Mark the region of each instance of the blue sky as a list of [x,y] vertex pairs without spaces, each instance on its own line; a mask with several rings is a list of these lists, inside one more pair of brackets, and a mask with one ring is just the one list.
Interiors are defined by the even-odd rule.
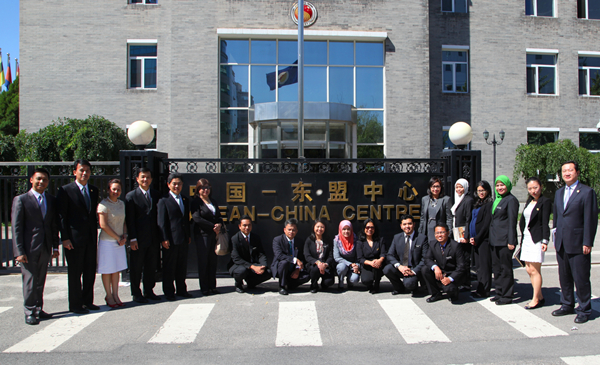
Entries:
[[6,73],[7,67],[7,53],[10,53],[11,59],[11,72],[14,80],[16,71],[14,59],[19,57],[19,0],[1,0],[1,8],[2,16],[0,20],[0,47],[2,50],[2,62]]

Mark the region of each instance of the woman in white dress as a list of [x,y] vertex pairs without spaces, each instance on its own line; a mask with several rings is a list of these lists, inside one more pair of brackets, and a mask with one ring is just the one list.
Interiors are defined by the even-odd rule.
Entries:
[[545,304],[545,300],[542,294],[542,285],[541,266],[544,259],[544,254],[547,249],[550,233],[549,224],[550,214],[552,210],[552,202],[547,198],[542,195],[542,185],[540,180],[536,176],[528,179],[526,183],[529,196],[519,223],[522,236],[520,260],[526,262],[526,270],[530,277],[533,288],[533,298],[524,309],[533,309],[541,307]]
[[103,199],[98,205],[97,211],[98,215],[98,219],[101,231],[98,242],[98,263],[97,272],[102,274],[102,280],[106,293],[105,301],[107,305],[112,308],[124,305],[118,297],[119,272],[127,268],[125,244],[127,239],[125,220],[125,206],[124,202],[118,199],[121,195],[122,187],[119,179],[111,179],[108,184],[108,198]]

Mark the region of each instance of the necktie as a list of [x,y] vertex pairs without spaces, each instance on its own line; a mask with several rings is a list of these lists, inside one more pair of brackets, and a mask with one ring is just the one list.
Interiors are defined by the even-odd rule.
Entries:
[[405,245],[404,250],[403,257],[402,261],[404,266],[408,266],[409,262],[410,243],[410,239],[409,236],[406,236],[405,241]]
[[151,199],[149,193],[150,192],[144,192],[144,195],[149,204],[151,205]]
[[39,198],[39,205],[43,216],[45,219],[46,211],[46,206],[44,202],[44,198],[43,195],[40,195]]
[[88,212],[90,211],[91,205],[91,200],[88,193],[87,194],[87,190],[84,186],[82,189],[82,191],[84,198],[85,202]]
[[293,243],[293,241],[289,240],[289,253],[293,256],[294,256]]
[[245,239],[246,246],[249,247],[249,243],[248,236],[246,236]]
[[568,207],[567,206],[567,204],[571,194],[571,188],[569,186],[565,186],[564,204],[564,208]]
[[179,195],[177,195],[177,200],[180,207],[180,209],[183,215],[184,211],[184,208],[181,196]]
[[440,244],[441,252],[443,256],[444,253],[444,246]]

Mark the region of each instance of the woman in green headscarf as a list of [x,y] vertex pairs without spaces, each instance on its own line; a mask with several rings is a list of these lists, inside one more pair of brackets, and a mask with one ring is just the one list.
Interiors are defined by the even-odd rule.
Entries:
[[494,274],[495,288],[495,296],[490,299],[498,305],[511,304],[514,296],[514,277],[512,267],[512,258],[514,250],[517,244],[517,222],[519,203],[517,199],[510,193],[512,186],[509,177],[502,175],[496,178],[495,185],[495,200],[492,207],[492,219],[489,231],[489,238],[491,247],[492,265]]

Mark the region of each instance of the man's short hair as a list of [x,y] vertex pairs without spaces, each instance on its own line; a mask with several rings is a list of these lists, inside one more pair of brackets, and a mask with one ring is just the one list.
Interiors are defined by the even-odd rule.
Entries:
[[32,177],[37,173],[41,173],[46,174],[46,175],[48,179],[50,178],[50,174],[48,170],[44,168],[35,168],[31,176]]
[[580,172],[579,164],[576,161],[570,160],[561,164],[561,169],[562,171],[562,167],[567,164],[573,164],[576,171],[576,172]]
[[400,222],[405,221],[403,220],[410,219],[414,224],[414,217],[411,215],[407,214],[403,214],[400,218]]
[[146,173],[151,175],[149,176],[152,177],[152,173],[151,169],[150,169],[146,167],[142,167],[138,169],[136,177],[140,177],[138,176],[142,173]]
[[252,222],[252,220],[250,216],[246,214],[242,215],[240,219],[240,224],[242,220],[250,220],[251,224]]
[[76,170],[78,165],[87,166],[91,169],[91,164],[88,160],[84,159],[78,159],[74,161],[73,169]]
[[292,219],[289,219],[285,221],[285,225],[283,226],[287,227],[287,225],[295,225],[297,228],[298,224],[298,221],[294,218],[290,218]]
[[437,223],[435,227],[435,229],[439,227],[444,228],[445,231],[448,232],[449,232],[449,229],[447,225],[443,223]]
[[181,179],[179,180],[183,181],[183,175],[180,173],[170,173],[168,176],[167,180],[168,184],[170,184],[172,180],[177,179]]

